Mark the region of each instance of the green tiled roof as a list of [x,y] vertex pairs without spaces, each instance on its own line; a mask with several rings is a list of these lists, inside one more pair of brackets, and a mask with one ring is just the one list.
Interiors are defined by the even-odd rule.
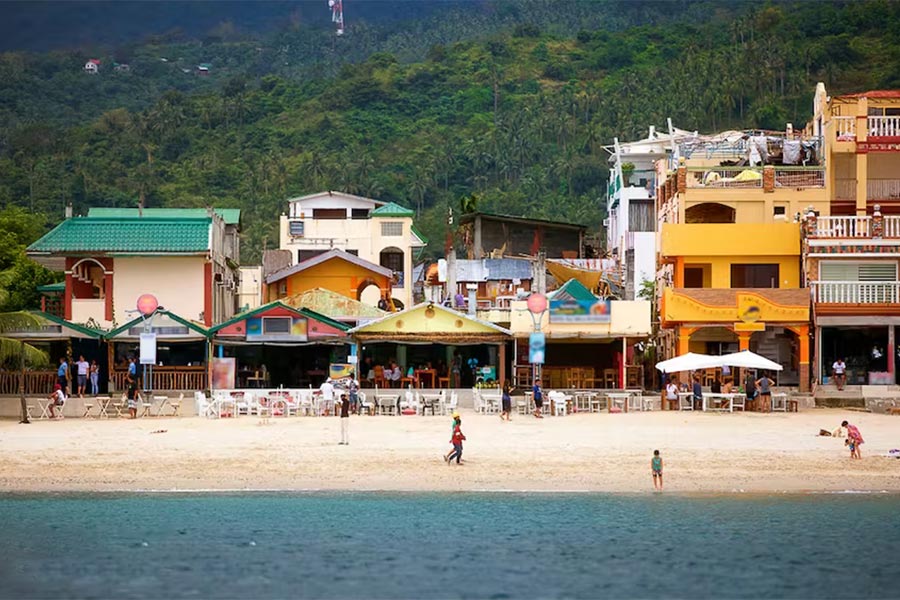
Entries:
[[429,240],[428,239],[415,225],[412,225],[411,228],[412,233],[418,237],[422,242],[422,243],[427,245]]
[[[145,218],[206,218],[208,214],[206,208],[144,208],[141,215]],[[135,218],[139,216],[137,208],[125,208],[91,207],[88,213],[88,217],[119,218]],[[222,218],[225,223],[230,225],[239,223],[241,210],[237,208],[214,208],[213,210]]]
[[415,215],[414,211],[392,202],[389,202],[371,212],[371,216],[378,217],[411,217]]
[[79,217],[68,219],[28,247],[27,253],[34,254],[98,252],[123,254],[142,253],[205,253],[209,247],[210,218],[153,218],[103,218]]
[[581,301],[591,301],[598,298],[580,282],[576,279],[570,279],[553,293],[553,299],[558,300],[569,299]]

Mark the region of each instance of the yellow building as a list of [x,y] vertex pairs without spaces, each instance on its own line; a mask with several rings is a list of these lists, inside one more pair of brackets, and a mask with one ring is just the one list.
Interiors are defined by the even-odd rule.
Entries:
[[266,303],[303,293],[313,289],[322,288],[359,301],[370,287],[376,290],[375,298],[390,295],[392,280],[392,271],[341,250],[334,249],[324,253],[316,255],[293,266],[271,274],[266,279]]
[[824,140],[824,153],[828,166],[826,185],[828,203],[818,211],[807,211],[804,230],[805,275],[813,292],[813,314],[815,325],[814,377],[823,383],[829,383],[833,362],[842,357],[847,367],[847,382],[851,384],[895,384],[899,381],[896,365],[896,328],[900,323],[900,279],[898,275],[900,240],[900,90],[879,90],[829,97],[822,83],[815,91],[814,118],[808,126],[809,133]]
[[674,356],[690,351],[714,354],[750,349],[785,366],[777,382],[806,389],[809,382],[809,294],[802,277],[800,218],[810,206],[827,211],[827,201],[824,166],[820,166],[815,141],[798,137],[789,131],[778,135],[736,135],[705,145],[696,143],[680,148],[681,161],[659,189],[658,233],[659,263],[657,282],[664,355]]

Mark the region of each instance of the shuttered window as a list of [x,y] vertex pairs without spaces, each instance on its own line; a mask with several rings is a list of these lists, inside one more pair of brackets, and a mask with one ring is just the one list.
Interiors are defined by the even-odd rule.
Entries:
[[820,280],[825,281],[897,281],[897,262],[859,262],[827,261],[820,264]]

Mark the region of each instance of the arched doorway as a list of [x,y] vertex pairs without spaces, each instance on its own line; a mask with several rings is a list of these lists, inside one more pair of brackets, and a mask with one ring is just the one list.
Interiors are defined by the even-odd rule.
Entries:
[[394,274],[395,279],[394,284],[395,287],[403,287],[405,279],[404,261],[404,254],[401,249],[394,247],[389,247],[382,250],[380,254],[380,265],[391,270]]
[[367,278],[357,286],[357,300],[369,306],[377,306],[383,292],[376,282],[372,278]]
[[706,202],[689,207],[685,209],[685,222],[689,224],[696,223],[735,223],[735,209],[723,204],[717,203]]

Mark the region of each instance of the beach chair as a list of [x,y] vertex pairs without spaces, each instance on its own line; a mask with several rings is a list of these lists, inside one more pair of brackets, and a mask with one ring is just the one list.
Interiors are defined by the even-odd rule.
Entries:
[[255,408],[256,395],[252,392],[244,392],[239,395],[234,395],[235,403],[235,417],[239,416],[243,414],[250,416]]
[[484,402],[480,392],[477,388],[473,388],[473,403],[474,409],[477,414],[484,414],[485,410]]
[[642,394],[640,390],[632,392],[627,401],[628,403],[628,411],[644,411],[644,406],[642,398]]
[[552,409],[551,413],[556,416],[566,416],[567,412],[567,397],[564,393],[557,391],[552,391],[548,393],[548,398],[552,405]]
[[443,404],[443,409],[442,414],[446,416],[451,414],[458,409],[458,396],[456,391],[451,391],[449,400]]
[[180,393],[179,397],[175,400],[169,400],[168,404],[172,409],[172,413],[167,416],[176,417],[180,416],[180,409],[184,399],[184,393]]
[[89,401],[85,401],[83,405],[84,409],[82,416],[82,418],[95,418],[91,414],[91,410],[95,404]]

